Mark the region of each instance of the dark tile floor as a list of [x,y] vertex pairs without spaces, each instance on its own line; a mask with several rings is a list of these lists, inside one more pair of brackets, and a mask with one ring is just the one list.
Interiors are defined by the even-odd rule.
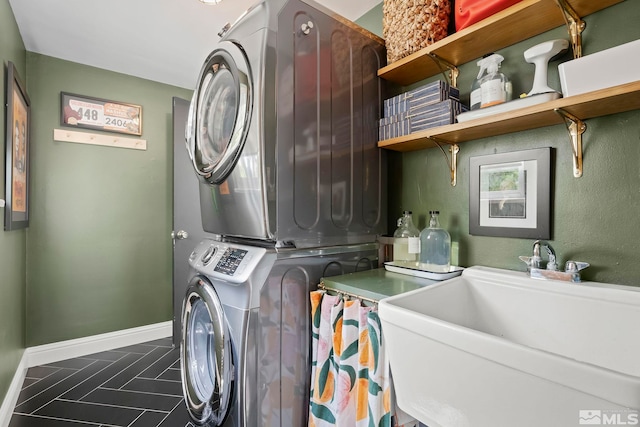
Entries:
[[171,338],[146,343],[30,368],[27,374],[10,423],[8,427],[77,427],[82,426],[115,427],[174,427],[191,426],[182,395],[180,372],[179,350],[172,348]]

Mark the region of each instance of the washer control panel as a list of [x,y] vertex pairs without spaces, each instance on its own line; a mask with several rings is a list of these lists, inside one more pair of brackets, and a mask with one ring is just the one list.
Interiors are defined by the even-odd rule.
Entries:
[[268,250],[262,248],[229,243],[212,240],[203,240],[194,250],[189,257],[189,264],[198,271],[211,277],[215,277],[233,282],[241,282],[245,281]]
[[213,271],[219,272],[230,275],[232,275],[237,271],[248,251],[243,249],[233,248],[227,248],[216,265]]
[[203,265],[209,265],[213,257],[216,253],[217,252],[216,247],[210,245],[202,255],[201,260]]

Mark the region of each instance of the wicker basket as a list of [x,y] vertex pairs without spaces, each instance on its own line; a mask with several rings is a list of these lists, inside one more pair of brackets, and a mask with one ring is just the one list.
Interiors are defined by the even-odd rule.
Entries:
[[451,9],[451,0],[384,0],[383,9],[383,36],[386,42],[387,56],[388,63],[392,63],[437,41],[447,36]]

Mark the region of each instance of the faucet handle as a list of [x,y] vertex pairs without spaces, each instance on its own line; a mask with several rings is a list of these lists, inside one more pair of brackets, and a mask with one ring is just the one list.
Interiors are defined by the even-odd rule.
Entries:
[[529,271],[532,266],[533,257],[527,256],[519,256],[519,259],[527,265],[527,271]]
[[565,271],[568,272],[577,272],[582,270],[585,269],[591,265],[589,263],[570,260],[566,262],[565,267]]
[[540,256],[535,255],[533,256],[519,256],[519,259],[524,262],[527,266],[529,268],[539,268],[541,260]]
[[565,273],[569,273],[573,276],[571,278],[572,282],[580,282],[581,280],[579,271],[583,270],[590,266],[590,263],[568,260],[565,265]]

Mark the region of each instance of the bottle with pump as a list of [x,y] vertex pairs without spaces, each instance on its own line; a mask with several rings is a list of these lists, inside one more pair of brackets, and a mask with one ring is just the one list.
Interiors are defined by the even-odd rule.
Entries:
[[484,108],[503,103],[511,100],[511,83],[505,75],[499,71],[500,65],[505,58],[498,54],[493,54],[480,61],[486,66],[487,74],[480,79],[481,97],[481,108]]
[[393,256],[394,261],[417,261],[420,250],[420,232],[414,224],[413,224],[411,211],[403,211],[403,216],[398,219],[398,227],[394,233]]
[[432,272],[450,272],[451,248],[451,239],[449,233],[440,227],[438,216],[440,211],[429,211],[430,219],[429,226],[420,232],[420,268]]

